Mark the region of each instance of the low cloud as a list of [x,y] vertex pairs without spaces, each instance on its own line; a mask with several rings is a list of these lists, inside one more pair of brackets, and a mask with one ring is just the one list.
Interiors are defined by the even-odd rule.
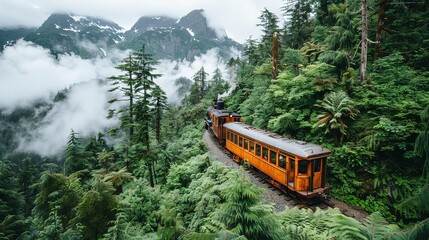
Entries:
[[[0,112],[7,114],[19,107],[32,107],[35,102],[45,102],[53,106],[40,122],[30,122],[20,121],[21,127],[24,131],[16,134],[19,144],[18,150],[36,152],[43,156],[51,156],[60,153],[64,150],[70,130],[73,129],[83,137],[87,137],[114,125],[116,121],[106,119],[108,108],[107,86],[101,81],[110,76],[118,74],[118,70],[114,68],[117,62],[127,54],[116,50],[108,52],[108,57],[88,60],[69,54],[61,55],[56,58],[52,56],[48,50],[34,44],[20,40],[14,45],[6,48],[0,58],[0,70],[2,74],[0,78]],[[66,100],[52,103],[52,95],[66,88],[70,88]],[[35,118],[40,111],[36,111]],[[45,106],[42,111],[47,111]]]
[[71,129],[78,133],[78,137],[90,137],[102,130],[112,127],[118,124],[118,120],[107,119],[108,97],[106,93],[109,88],[104,83],[93,80],[75,85],[70,89],[66,100],[56,103],[40,123],[37,123],[36,129],[32,128],[33,123],[27,123],[25,136],[19,136],[19,145],[18,150],[25,151],[35,152],[43,156],[50,156],[55,155],[64,151]]
[[123,54],[119,52],[111,52],[111,58],[98,58],[90,60],[84,59],[74,55],[60,55],[57,59],[51,55],[47,49],[22,40],[20,40],[15,45],[7,47],[0,56],[0,72],[3,74],[0,78],[0,108],[7,112],[17,107],[25,107],[31,105],[35,100],[40,99],[46,100],[51,93],[58,91],[74,84],[99,79],[103,79],[116,73],[118,71],[113,68],[113,61]]
[[[19,144],[18,151],[35,152],[43,156],[53,156],[63,153],[71,129],[78,133],[80,137],[89,137],[110,127],[117,126],[119,120],[106,119],[109,107],[108,85],[103,81],[108,77],[121,74],[115,67],[128,53],[117,50],[108,50],[106,58],[84,59],[74,55],[61,55],[56,58],[52,56],[48,50],[34,44],[20,40],[15,45],[7,47],[0,56],[0,112],[7,114],[19,107],[32,107],[35,102],[47,102],[51,107],[43,106],[36,110],[34,118],[44,117],[38,122],[21,120],[20,124],[22,131],[15,134]],[[209,80],[217,67],[222,71],[224,79],[231,80],[232,76],[224,61],[218,57],[217,50],[213,49],[201,56],[195,58],[193,62],[185,61],[161,60],[154,71],[163,75],[155,80],[167,94],[169,102],[178,104],[180,100],[173,82],[180,77],[191,78],[202,66],[209,75]],[[68,87],[67,99],[57,102],[52,101],[54,94]],[[231,50],[232,54],[239,54]]]
[[[175,80],[181,77],[185,77],[191,79],[203,66],[205,71],[205,72],[209,73],[208,79],[211,79],[214,71],[218,68],[221,70],[224,79],[228,81],[232,82],[235,76],[228,69],[224,60],[218,56],[218,49],[213,49],[200,56],[195,57],[195,59],[192,63],[186,60],[179,61],[173,60],[161,60],[156,67],[156,72],[163,75],[155,81],[166,93],[168,97],[168,102],[175,104],[179,104],[180,100],[177,94],[177,86],[174,85]],[[239,51],[231,49],[231,56],[235,57],[239,56]]]

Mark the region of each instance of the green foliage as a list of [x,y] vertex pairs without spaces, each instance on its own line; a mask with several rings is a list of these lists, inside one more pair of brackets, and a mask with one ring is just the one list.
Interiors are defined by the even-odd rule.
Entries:
[[225,183],[226,185],[222,192],[226,202],[221,205],[218,211],[214,213],[214,218],[217,219],[226,226],[226,228],[240,235],[244,235],[248,239],[281,239],[281,228],[279,223],[272,213],[272,207],[269,205],[260,204],[262,193],[261,189],[257,188],[241,175],[235,174],[234,176],[230,177],[228,182]]
[[109,222],[113,220],[115,217],[118,206],[118,200],[113,194],[114,189],[111,184],[108,184],[103,182],[95,181],[92,186],[92,188],[83,195],[82,199],[76,208],[76,217],[72,220],[74,224],[82,224],[83,228],[83,239],[97,239],[107,232]]
[[345,92],[330,92],[321,102],[320,100],[316,106],[324,109],[325,113],[318,116],[319,121],[314,125],[320,127],[326,127],[325,133],[333,132],[338,129],[342,135],[347,135],[346,129],[347,127],[345,123],[343,118],[348,117],[354,119],[358,112],[354,107],[354,102],[349,98]]
[[67,146],[65,152],[65,157],[66,157],[64,165],[64,173],[68,175],[80,170],[86,169],[86,163],[83,157],[80,140],[81,139],[76,136],[77,134],[72,128],[68,138]]
[[[149,188],[147,182],[141,179],[137,179],[132,182],[127,184],[124,188],[125,188],[124,193],[120,195],[121,211],[117,215],[116,222],[121,221],[126,223],[131,222],[135,222],[139,224],[140,232],[144,233],[155,232],[157,229],[157,219],[159,219],[158,211],[160,207],[160,201],[161,197],[160,193],[157,189]],[[122,220],[118,218],[125,218]]]
[[74,214],[82,196],[82,188],[76,174],[68,176],[62,174],[46,173],[41,176],[41,180],[36,185],[39,191],[36,198],[34,211],[38,219],[43,222],[47,220],[51,215],[54,219],[48,222],[57,221],[57,218],[61,219],[62,229],[66,228]]

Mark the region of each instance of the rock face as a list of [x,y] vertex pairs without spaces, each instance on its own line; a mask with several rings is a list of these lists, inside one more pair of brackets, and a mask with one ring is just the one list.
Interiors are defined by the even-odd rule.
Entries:
[[154,17],[141,17],[138,21],[125,35],[125,40],[119,44],[120,48],[125,49],[129,48],[136,50],[140,48],[143,43],[146,45],[146,49],[157,58],[182,59],[192,60],[196,56],[201,54],[213,48],[218,48],[221,56],[228,57],[231,47],[238,49],[242,49],[242,46],[225,35],[221,36],[217,36],[215,30],[209,27],[203,10],[195,10],[180,19],[174,19],[160,16]]
[[[19,38],[35,43],[51,50],[52,54],[57,55],[67,53],[73,53],[84,58],[101,57],[106,56],[109,50],[113,48],[139,50],[144,43],[146,46],[146,50],[158,59],[184,59],[191,60],[213,48],[218,48],[220,56],[228,57],[232,47],[241,50],[243,46],[224,35],[218,36],[215,30],[209,27],[203,10],[195,10],[180,19],[161,16],[145,16],[140,18],[130,30],[126,31],[116,23],[98,18],[68,14],[53,14],[37,29],[25,30],[20,29],[0,30],[0,40],[2,45],[11,44]],[[19,33],[14,35],[11,31]]]
[[33,32],[36,31],[36,28],[31,28],[19,27],[17,28],[10,28],[0,29],[0,52],[4,50],[5,47],[9,45],[13,45],[16,41],[22,38],[23,38]]
[[112,22],[97,18],[67,14],[52,14],[37,30],[24,38],[24,40],[31,41],[46,48],[50,49],[53,54],[74,53],[83,57],[88,58],[96,56],[104,56],[106,49],[113,47],[119,42],[123,41],[124,39],[123,35],[124,29],[117,24]]

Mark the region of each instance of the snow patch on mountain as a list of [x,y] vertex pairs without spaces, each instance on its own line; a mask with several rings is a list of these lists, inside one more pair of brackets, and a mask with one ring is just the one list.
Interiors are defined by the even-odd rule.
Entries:
[[84,16],[78,16],[68,15],[72,18],[73,18],[74,21],[77,22],[81,21],[83,19],[88,20],[88,18]]
[[187,28],[186,29],[191,36],[194,37],[195,35],[193,31],[191,30],[193,29]]

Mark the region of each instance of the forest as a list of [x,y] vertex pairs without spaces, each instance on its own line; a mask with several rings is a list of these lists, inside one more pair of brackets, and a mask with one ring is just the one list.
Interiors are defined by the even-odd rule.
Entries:
[[[85,139],[71,128],[64,154],[59,159],[14,151],[13,124],[21,119],[35,116],[34,109],[18,109],[9,114],[1,113],[0,139],[0,239],[427,239],[429,234],[429,54],[428,1],[401,2],[394,0],[367,1],[345,0],[285,1],[282,11],[288,20],[283,26],[280,17],[263,8],[258,17],[263,34],[259,40],[248,38],[242,56],[232,58],[227,62],[228,70],[236,74],[235,82],[227,82],[219,69],[209,74],[203,67],[191,78],[172,79],[182,100],[180,105],[169,104],[165,93],[155,82],[162,72],[156,71],[156,60],[146,52],[144,42],[140,50],[132,52],[115,67],[122,73],[104,80],[111,94],[109,117],[118,119],[120,125]],[[332,187],[330,196],[367,212],[369,216],[362,222],[347,216],[334,208],[312,210],[286,207],[282,212],[276,212],[271,204],[263,200],[264,191],[250,182],[243,173],[221,164],[211,157],[203,140],[203,118],[212,101],[221,94],[227,108],[240,113],[245,123],[283,135],[325,146],[334,152],[328,160],[328,181]],[[62,101],[68,96],[67,89],[56,94],[55,101]],[[273,34],[278,34],[278,52],[273,52]],[[34,103],[35,108],[43,103]]]

